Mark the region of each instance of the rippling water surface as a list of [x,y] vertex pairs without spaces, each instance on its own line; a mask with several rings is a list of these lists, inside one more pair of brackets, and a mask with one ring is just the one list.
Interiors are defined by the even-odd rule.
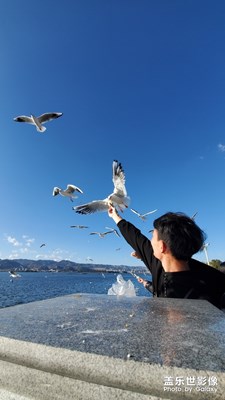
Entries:
[[[44,272],[32,273],[28,272],[24,273],[20,273],[21,278],[12,280],[8,272],[0,272],[0,308],[6,307],[18,304],[26,303],[74,293],[86,293],[107,294],[109,289],[113,283],[116,283],[117,273],[90,273],[86,274],[78,273],[49,273]],[[129,274],[123,274],[123,278],[127,281],[129,279],[133,282],[138,296],[150,296],[150,293]]]

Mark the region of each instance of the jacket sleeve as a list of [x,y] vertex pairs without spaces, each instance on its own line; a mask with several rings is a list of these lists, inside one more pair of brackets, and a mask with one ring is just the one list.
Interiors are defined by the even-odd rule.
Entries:
[[145,287],[149,292],[153,293],[153,285],[151,281],[147,281],[147,284],[146,282]]
[[153,254],[153,251],[151,243],[149,239],[141,233],[141,231],[132,224],[129,222],[123,219],[117,225],[120,230],[121,233],[127,242],[139,255],[146,266],[150,271],[152,274],[152,262],[153,262],[155,258]]

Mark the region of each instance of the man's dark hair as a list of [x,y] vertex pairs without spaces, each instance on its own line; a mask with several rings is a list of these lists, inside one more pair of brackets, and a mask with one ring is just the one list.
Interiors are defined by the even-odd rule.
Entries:
[[192,219],[183,213],[178,213],[168,212],[160,217],[154,221],[153,226],[158,232],[158,236],[159,240],[163,240],[170,250],[172,254],[176,259],[186,261],[190,259],[192,255],[198,252],[202,247],[206,238],[205,234],[196,224],[193,219]]

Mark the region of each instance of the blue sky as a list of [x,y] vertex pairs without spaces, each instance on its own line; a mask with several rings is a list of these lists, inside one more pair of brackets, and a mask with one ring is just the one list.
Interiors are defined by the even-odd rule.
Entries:
[[[131,207],[143,213],[156,208],[159,210],[144,223],[128,209],[123,217],[132,222],[147,235],[152,226],[153,219],[168,211],[181,211],[191,215],[197,212],[196,221],[207,235],[209,259],[225,260],[224,200],[225,194],[224,176],[225,162],[225,2],[218,0],[191,0],[183,2],[179,0],[67,0],[63,2],[56,0],[41,0],[37,2],[25,0],[2,0],[0,4],[0,48],[1,54],[0,75],[1,99],[0,118],[1,134],[0,181],[1,185],[0,230],[0,258],[64,259],[85,263],[88,256],[98,263],[141,265],[130,256],[131,249],[122,238],[109,234],[103,239],[88,234],[92,231],[104,231],[106,226],[114,227],[114,223],[105,212],[84,216],[75,214],[71,207],[96,199],[102,199],[112,192],[112,163],[115,158],[122,163],[126,176],[126,187],[131,200]],[[41,135],[32,125],[16,123],[13,118],[19,115],[39,115],[46,112],[64,112],[62,117],[46,124],[47,131]],[[68,183],[76,185],[84,191],[73,203],[61,196],[52,197],[53,186],[65,188]],[[78,224],[88,225],[90,229],[78,230],[69,227]],[[196,258],[205,261],[205,253],[199,253]]]

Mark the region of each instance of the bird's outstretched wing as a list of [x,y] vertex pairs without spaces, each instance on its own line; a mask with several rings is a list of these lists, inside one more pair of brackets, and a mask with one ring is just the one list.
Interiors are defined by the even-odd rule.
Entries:
[[68,188],[64,191],[67,192],[69,194],[71,194],[75,192],[76,191],[80,193],[84,193],[83,192],[81,189],[74,185],[70,184],[68,184],[67,187]]
[[141,214],[132,208],[130,208],[131,211],[140,217],[141,215]]
[[14,121],[19,122],[24,122],[32,124],[34,124],[32,119],[30,117],[26,116],[17,116],[19,117],[15,117],[14,120]]
[[54,112],[52,113],[45,113],[39,116],[38,119],[40,123],[45,123],[51,120],[58,118],[64,114],[59,112]]
[[112,229],[111,231],[107,231],[102,233],[103,235],[107,235],[108,234],[113,233]]
[[114,186],[114,193],[121,196],[127,196],[127,192],[125,186],[125,174],[121,164],[116,160],[114,160],[113,163],[112,168],[113,172],[113,176],[112,178]]
[[150,211],[144,214],[141,215],[144,217],[153,213],[157,211],[157,209]]
[[114,233],[119,237],[120,237],[120,236],[119,232],[115,229],[109,227],[105,227],[105,228],[110,230],[110,231]]
[[90,214],[94,213],[98,211],[107,211],[108,209],[108,203],[107,199],[105,200],[95,200],[89,203],[84,204],[79,206],[73,207],[73,209],[76,213],[83,214]]

